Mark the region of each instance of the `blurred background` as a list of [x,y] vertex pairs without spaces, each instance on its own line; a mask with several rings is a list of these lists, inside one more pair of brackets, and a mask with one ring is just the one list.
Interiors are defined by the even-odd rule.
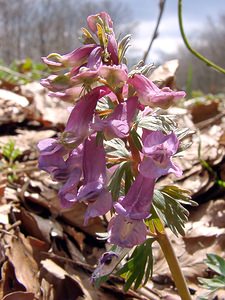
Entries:
[[[132,44],[127,55],[131,65],[136,64],[144,55],[152,36],[159,12],[159,0],[85,0],[81,1],[73,0],[38,0],[34,1],[26,0],[0,0],[0,60],[2,65],[10,66],[16,70],[20,67],[20,72],[30,68],[31,63],[41,63],[40,57],[45,56],[52,52],[63,54],[71,51],[79,45],[80,28],[85,25],[86,16],[105,10],[112,16],[116,29],[117,35],[123,36],[128,33],[132,34]],[[177,13],[177,1],[170,0],[166,2],[164,13],[159,28],[158,35],[150,51],[147,62],[158,65],[170,59],[179,59],[179,69],[177,75],[177,83],[180,88],[184,88],[188,85],[194,90],[199,90],[205,93],[213,93],[224,92],[225,86],[225,78],[196,59],[186,50],[180,36]],[[183,0],[183,14],[185,31],[191,44],[199,51],[218,64],[225,67],[225,0],[201,0],[195,1]],[[25,67],[14,61],[27,59]]]

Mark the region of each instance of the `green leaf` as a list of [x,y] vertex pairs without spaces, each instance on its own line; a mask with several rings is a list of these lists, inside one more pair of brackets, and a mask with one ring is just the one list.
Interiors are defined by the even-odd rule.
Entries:
[[125,171],[128,166],[126,166],[130,163],[126,162],[121,162],[123,163],[120,163],[116,170],[111,177],[109,184],[109,189],[111,193],[113,199],[116,200],[117,200],[120,195],[121,189],[121,182]]
[[140,151],[142,150],[142,146],[143,147],[141,138],[135,129],[132,129],[130,133],[132,139],[137,149]]
[[174,131],[174,132],[179,140],[181,140],[193,134],[194,134],[195,131],[192,130],[188,128],[176,128]]
[[18,157],[19,156],[21,155],[21,151],[17,148],[15,146],[15,141],[11,140],[9,140],[9,142],[3,146],[2,150],[3,156],[9,160],[9,162],[13,163]]
[[139,113],[139,114],[136,121],[138,126],[149,130],[155,131],[159,130],[165,133],[168,133],[175,130],[176,126],[176,123],[170,118],[173,116],[159,115],[153,115],[149,114],[149,115],[142,116],[142,113]]
[[122,140],[118,138],[115,138],[108,141],[105,141],[105,143],[107,148],[106,149],[108,155],[113,157],[124,158],[128,158],[130,157],[130,153],[129,152],[126,148],[125,144]]
[[145,65],[143,61],[142,60],[140,61],[135,65],[134,66],[130,73],[129,71],[129,76],[131,76],[131,77],[135,75],[136,74],[142,74],[147,77],[149,77],[151,73],[154,68],[154,65],[152,64]]
[[125,170],[125,194],[127,194],[134,180],[133,175],[131,170],[131,166],[130,162],[128,163],[127,164]]
[[225,276],[225,260],[221,257],[215,254],[207,254],[207,259],[205,260],[204,261],[208,267],[217,273],[223,276]]
[[155,234],[156,232],[157,231],[163,233],[165,232],[164,226],[162,222],[157,214],[156,210],[155,209],[153,204],[151,207],[151,216],[146,220],[145,221],[146,225],[148,226],[151,233]]
[[[198,279],[201,284],[202,284],[203,288],[207,289],[211,292],[208,295],[215,292],[220,289],[225,289],[225,260],[221,257],[215,254],[207,254],[207,259],[203,260],[209,268],[215,272],[219,274],[220,275],[216,275],[212,277],[214,278],[203,278],[199,277]],[[203,297],[199,297],[199,299],[204,300],[202,299],[207,299],[209,298],[205,298],[205,294]]]
[[199,282],[203,285],[203,288],[210,289],[208,290],[215,291],[219,289],[225,288],[225,277],[223,276],[215,276],[212,278],[198,278]]
[[117,273],[117,275],[121,275],[126,281],[124,288],[125,291],[129,290],[129,288],[133,285],[134,285],[134,289],[136,289],[147,282],[149,278],[152,274],[153,265],[152,246],[153,241],[154,243],[154,239],[147,239],[144,243],[136,247],[132,254],[130,258],[124,265]]
[[178,236],[178,234],[185,235],[184,228],[186,222],[187,222],[189,214],[188,210],[183,207],[182,204],[189,205],[196,205],[195,201],[191,201],[189,191],[181,189],[175,186],[166,186],[159,190],[155,190],[153,200],[153,207],[156,211],[156,213],[166,226],[168,226],[175,235]]

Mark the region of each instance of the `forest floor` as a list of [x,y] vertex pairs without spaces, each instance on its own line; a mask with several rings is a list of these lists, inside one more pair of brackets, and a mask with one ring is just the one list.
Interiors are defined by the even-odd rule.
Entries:
[[[2,85],[0,91],[0,231],[0,262],[1,268],[0,299],[9,300],[27,300],[40,299],[45,300],[108,299],[179,299],[170,272],[159,248],[154,245],[154,263],[153,276],[145,286],[136,291],[123,292],[123,280],[113,275],[99,289],[92,285],[90,278],[98,259],[108,246],[105,242],[96,239],[95,232],[106,232],[107,220],[99,218],[92,219],[87,226],[83,226],[84,204],[77,203],[70,209],[61,209],[57,194],[59,185],[51,180],[48,174],[39,170],[37,166],[38,153],[36,145],[41,139],[55,137],[64,127],[67,117],[67,104],[47,96],[47,91],[36,82],[20,86]],[[177,237],[168,231],[169,235],[194,299],[206,292],[199,283],[198,277],[212,277],[213,273],[208,269],[204,262],[206,254],[213,253],[225,258],[225,117],[224,108],[225,96],[203,96],[171,108],[168,113],[177,115],[178,123],[193,130],[193,134],[186,139],[193,144],[183,153],[183,157],[177,158],[184,171],[183,176],[176,181],[171,177],[164,178],[160,183],[165,184],[172,183],[182,188],[190,190],[193,200],[200,204],[196,207],[188,207],[190,214],[185,230],[186,235]],[[221,290],[207,299],[225,299],[225,291]]]

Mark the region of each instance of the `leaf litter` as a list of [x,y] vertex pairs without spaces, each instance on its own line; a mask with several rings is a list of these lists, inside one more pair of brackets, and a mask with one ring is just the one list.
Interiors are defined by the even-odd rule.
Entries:
[[[71,209],[62,209],[57,198],[58,185],[51,180],[48,175],[38,169],[36,144],[41,139],[56,136],[62,130],[68,116],[67,112],[68,104],[48,97],[45,90],[37,83],[31,83],[12,91],[0,90],[1,105],[0,112],[0,126],[1,130],[0,143],[0,204],[0,261],[1,267],[0,298],[6,300],[23,300],[38,299],[43,300],[106,299],[178,299],[176,290],[167,265],[158,246],[153,244],[154,260],[153,278],[145,286],[136,291],[123,292],[124,280],[113,275],[97,289],[90,283],[90,276],[101,254],[109,247],[105,242],[96,238],[95,233],[106,232],[107,219],[95,218],[89,222],[88,226],[83,225],[85,205],[77,202]],[[190,190],[192,199],[198,203],[199,207],[189,208],[189,219],[185,227],[185,236],[177,237],[168,231],[194,299],[203,294],[205,290],[199,285],[198,277],[210,277],[208,269],[204,262],[207,254],[213,253],[224,257],[225,239],[225,203],[224,198],[225,150],[224,145],[225,119],[221,114],[221,108],[216,104],[210,106],[216,109],[204,118],[201,114],[202,108],[194,107],[195,101],[190,106],[171,107],[169,114],[176,114],[176,121],[184,128],[191,128],[194,132],[184,139],[183,143],[192,145],[175,159],[183,168],[183,176],[177,180],[172,175],[158,181],[158,186],[167,186],[174,183],[180,188]],[[151,75],[160,77],[160,84],[175,87],[174,74],[177,67],[177,61],[172,61]],[[11,140],[15,141],[15,145],[21,152],[13,168],[4,157],[2,149]],[[220,290],[217,294],[217,299],[224,299],[224,295]]]

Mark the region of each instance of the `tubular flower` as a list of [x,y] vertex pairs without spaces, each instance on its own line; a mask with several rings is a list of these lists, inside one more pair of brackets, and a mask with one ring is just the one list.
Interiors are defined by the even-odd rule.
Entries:
[[95,121],[95,122],[92,126],[93,129],[97,131],[103,131],[105,135],[106,138],[109,139],[116,137],[123,138],[127,136],[128,136],[132,122],[133,119],[138,105],[137,97],[131,97],[131,98],[124,102],[117,105],[113,112],[105,119],[100,119],[100,118],[96,116]]
[[109,243],[117,245],[124,248],[131,248],[136,245],[143,243],[146,239],[147,232],[147,228],[142,219],[140,220],[131,219],[127,217],[123,216],[125,215],[116,214],[110,221],[108,227],[109,236],[108,241]]
[[116,89],[123,87],[126,82],[128,79],[128,71],[126,66],[124,65],[118,65],[120,66],[115,65],[111,66],[103,65],[99,70],[99,76],[107,81],[107,84],[113,88]]
[[54,139],[45,139],[38,144],[39,151],[41,152],[39,159],[39,168],[46,171],[51,175],[52,179],[63,183],[63,185],[59,191],[59,197],[61,201],[62,206],[66,207],[70,206],[72,202],[76,201],[77,188],[82,172],[81,166],[82,160],[82,146],[75,149],[68,154],[68,157],[65,161],[63,157],[64,157],[68,151]]
[[56,97],[62,100],[62,101],[69,102],[75,101],[79,99],[84,90],[82,86],[75,86],[77,87],[72,87],[65,90],[64,91],[50,92],[47,94],[51,97]]
[[58,180],[57,171],[60,169],[66,169],[65,162],[63,158],[63,157],[67,152],[65,148],[60,144],[59,144],[58,140],[52,138],[48,138],[43,140],[39,142],[37,146],[39,151],[40,151],[40,155],[38,161],[38,165],[40,169],[45,171],[49,173],[51,176],[53,180]]
[[90,85],[95,82],[96,82],[98,75],[100,67],[101,69],[102,61],[101,56],[102,52],[102,48],[100,47],[96,47],[91,53],[88,58],[87,64],[83,66],[76,70],[72,70],[70,73],[74,75],[71,78],[71,82],[76,85],[82,84],[86,85]]
[[70,79],[68,75],[58,75],[60,76],[55,75],[51,75],[44,79],[43,79],[40,81],[41,85],[47,88],[53,92],[61,91],[69,88],[72,86],[71,83]]
[[61,55],[56,53],[52,53],[50,54],[46,57],[42,57],[43,62],[48,65],[48,67],[55,71],[58,71],[68,67],[79,67],[85,63],[86,63],[90,54],[97,46],[96,44],[88,44],[90,45],[85,45],[81,47],[76,49],[73,51],[64,55]]
[[94,15],[92,15],[87,18],[87,22],[88,26],[93,33],[98,36],[103,47],[106,48],[108,53],[109,53],[112,64],[118,65],[119,61],[118,56],[118,47],[117,43],[113,29],[113,23],[110,16],[105,12],[101,12],[101,13]]
[[85,224],[87,224],[89,218],[98,216],[107,213],[112,207],[112,201],[111,194],[107,190],[106,166],[105,153],[104,148],[102,142],[97,144],[96,137],[94,134],[85,140],[84,144],[83,167],[83,173],[84,179],[83,184],[80,188],[77,195],[77,199],[80,201],[85,201],[88,205],[87,210],[85,216]]
[[113,29],[113,23],[110,16],[105,12],[101,12],[95,15],[91,15],[87,17],[87,22],[88,26],[93,33],[97,34],[97,24],[99,24],[100,18],[103,23],[105,29],[108,31]]
[[151,178],[147,178],[139,174],[130,188],[128,192],[125,196],[120,198],[119,201],[114,204],[115,211],[119,214],[130,219],[140,220],[146,218],[150,216],[150,209],[152,201],[153,194],[155,182],[155,180]]
[[179,141],[174,133],[168,135],[164,135],[161,131],[153,131],[147,134],[144,140],[143,147],[142,151],[144,155],[143,161],[140,164],[139,168],[140,172],[144,177],[151,178],[158,178],[169,173],[173,173],[178,177],[182,175],[181,169],[172,162],[172,157],[177,151],[179,145]]
[[[184,97],[185,93],[181,91],[173,91],[167,87],[160,89],[150,80],[144,76],[150,68],[138,64],[129,75],[127,66],[123,64],[125,52],[129,45],[129,36],[125,36],[118,45],[113,28],[113,23],[109,15],[105,11],[96,15],[92,15],[87,18],[88,29],[83,28],[83,46],[65,55],[53,53],[41,59],[52,69],[54,74],[41,81],[42,85],[50,90],[50,96],[54,96],[66,101],[75,101],[64,130],[58,139],[46,139],[37,144],[40,152],[39,163],[39,168],[49,173],[53,180],[60,182],[60,189],[58,194],[62,207],[70,207],[75,202],[83,202],[86,206],[86,211],[84,217],[84,225],[87,225],[90,218],[101,216],[111,211],[113,215],[108,225],[108,243],[118,245],[113,247],[113,251],[106,252],[102,257],[93,278],[110,273],[125,253],[114,252],[119,249],[129,251],[133,247],[146,241],[148,230],[145,219],[149,218],[156,180],[162,176],[173,173],[177,176],[182,176],[182,171],[173,161],[173,156],[177,153],[179,145],[178,139],[174,133],[162,134],[162,125],[173,131],[174,127],[168,118],[159,117],[159,122],[156,121],[159,110],[152,110],[157,107],[165,109],[169,107],[173,101]],[[158,131],[151,131],[147,129],[158,129]]]
[[111,91],[106,87],[96,87],[89,93],[82,97],[72,110],[70,116],[66,125],[65,131],[62,135],[61,141],[68,146],[70,145],[74,147],[78,146],[90,133],[90,124],[93,118],[95,108],[98,100],[107,95]]
[[185,97],[185,92],[181,91],[172,91],[169,87],[165,87],[161,89],[160,89],[150,80],[143,75],[139,74],[135,74],[133,77],[129,78],[128,83],[132,85],[136,91],[139,97],[140,103],[147,106],[154,107],[159,107],[165,109],[166,109],[171,105],[174,100],[177,100],[182,98]]

